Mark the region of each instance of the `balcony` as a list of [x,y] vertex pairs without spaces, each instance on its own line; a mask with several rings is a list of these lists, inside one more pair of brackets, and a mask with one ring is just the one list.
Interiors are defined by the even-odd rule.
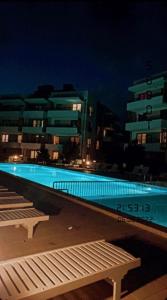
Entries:
[[161,150],[161,144],[159,143],[145,143],[147,144],[143,144],[143,145],[145,149],[145,151],[152,152],[160,152]]
[[35,134],[42,134],[43,132],[43,127],[35,127],[29,126],[25,126],[22,128],[22,132],[24,133]]
[[21,143],[21,149],[26,149],[35,150],[39,150],[41,146],[41,144],[39,143],[31,142],[27,143],[29,142],[25,142]]
[[18,120],[20,116],[21,112],[17,110],[18,111],[0,111],[0,119],[17,120]]
[[47,151],[53,151],[62,152],[63,146],[62,144],[45,144],[45,148],[49,150]]
[[5,148],[20,149],[21,147],[21,143],[13,142],[0,142],[0,147]]
[[44,111],[34,110],[30,110],[28,111],[24,111],[23,114],[23,118],[28,119],[43,119],[44,113]]
[[0,126],[0,133],[11,134],[18,134],[19,132],[18,126]]
[[137,100],[133,102],[128,103],[127,106],[127,111],[135,112],[140,113],[144,113],[146,111],[146,107],[149,105],[151,106],[153,111],[156,110],[161,110],[167,108],[167,103],[165,102],[164,101],[164,96],[162,95],[154,97],[153,97],[150,99],[141,100]]
[[78,111],[68,110],[49,110],[47,114],[47,118],[52,118],[58,120],[78,120],[79,114],[79,112]]
[[146,132],[152,130],[156,131],[155,130],[159,131],[164,128],[167,128],[167,120],[160,119],[156,119],[154,120],[140,121],[134,122],[130,122],[125,124],[125,130],[130,131],[142,132]]
[[46,133],[49,134],[59,136],[72,136],[79,135],[78,132],[78,128],[76,127],[47,127],[46,129]]

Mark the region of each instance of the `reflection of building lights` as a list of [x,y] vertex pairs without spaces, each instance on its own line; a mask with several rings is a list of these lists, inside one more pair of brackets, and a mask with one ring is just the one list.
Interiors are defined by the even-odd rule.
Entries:
[[13,158],[16,160],[18,159],[18,156],[16,155],[15,154]]
[[86,161],[86,165],[89,166],[90,165],[90,161]]

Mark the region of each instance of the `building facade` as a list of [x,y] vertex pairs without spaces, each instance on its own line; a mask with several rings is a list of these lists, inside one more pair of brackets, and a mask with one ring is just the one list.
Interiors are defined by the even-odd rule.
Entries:
[[131,142],[135,141],[139,144],[143,145],[148,156],[153,158],[155,157],[159,157],[159,159],[166,161],[167,143],[167,71],[147,78],[140,80],[134,82],[132,86],[128,88],[130,95],[129,100],[127,104],[127,121],[125,125],[125,129],[130,132],[130,138]]
[[19,157],[26,161],[36,159],[38,151],[39,151],[43,145],[48,151],[51,159],[56,160],[60,158],[66,153],[65,148],[73,149],[74,144],[79,156],[84,159],[86,155],[87,141],[89,135],[87,132],[87,112],[89,108],[88,105],[88,91],[77,91],[70,85],[64,85],[63,90],[55,90],[53,86],[47,86],[41,86],[32,94],[27,96],[17,95],[4,95],[0,96],[0,157],[1,161],[7,160],[12,161]]

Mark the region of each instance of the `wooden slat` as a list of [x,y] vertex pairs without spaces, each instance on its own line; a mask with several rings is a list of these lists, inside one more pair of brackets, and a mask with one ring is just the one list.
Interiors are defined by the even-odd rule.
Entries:
[[0,199],[12,198],[13,199],[23,199],[24,197],[23,196],[18,194],[15,192],[4,191],[0,191]]
[[25,199],[26,198],[20,199],[13,199],[9,198],[11,199],[0,199],[0,209],[8,209],[6,208],[11,209],[18,208],[29,207],[33,206],[33,202],[31,202]]
[[[98,242],[93,242],[65,248],[45,252],[16,259],[9,260],[5,262],[0,262],[0,299],[4,300],[30,298],[34,300],[36,295],[40,294],[40,299],[46,299],[46,297],[42,297],[43,293],[48,293],[49,297],[63,293],[66,289],[65,286],[70,286],[69,290],[95,281],[101,279],[105,279],[108,274],[112,279],[112,269],[115,275],[116,268],[119,267],[117,277],[122,267],[123,273],[124,271],[133,268],[132,263],[134,263],[134,267],[139,266],[140,264],[139,260],[117,247],[103,241],[96,241]],[[113,257],[116,257],[114,262]],[[84,284],[81,283],[83,279]]]
[[48,253],[50,254],[46,254],[46,258],[52,265],[53,263],[53,267],[57,269],[57,271],[55,270],[57,275],[60,279],[62,282],[66,282],[70,280],[71,279],[76,278],[66,269],[65,269],[64,265],[59,262],[55,257],[54,254]]

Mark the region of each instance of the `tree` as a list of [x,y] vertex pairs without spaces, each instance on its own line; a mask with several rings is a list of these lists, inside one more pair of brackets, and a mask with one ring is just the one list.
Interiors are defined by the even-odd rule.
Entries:
[[48,162],[50,158],[49,154],[48,149],[44,148],[46,147],[42,145],[40,149],[37,154],[37,161],[39,162],[43,162],[44,163]]
[[75,142],[71,143],[73,142],[68,141],[64,144],[63,151],[63,155],[67,162],[71,162],[69,161],[74,160],[78,158],[79,158],[79,144],[78,144]]

